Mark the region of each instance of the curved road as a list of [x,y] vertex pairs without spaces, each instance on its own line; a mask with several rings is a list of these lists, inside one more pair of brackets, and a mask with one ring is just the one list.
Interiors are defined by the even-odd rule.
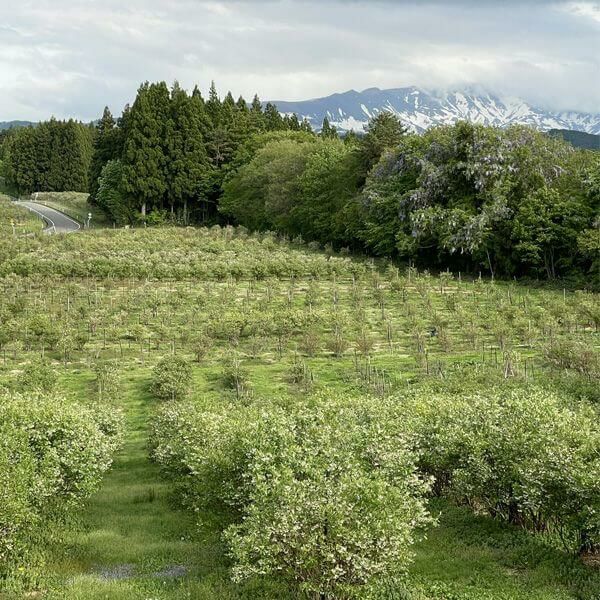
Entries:
[[46,222],[48,226],[44,230],[45,233],[71,233],[77,231],[81,228],[80,224],[76,221],[63,213],[38,203],[27,201],[18,201],[17,204],[26,208],[37,215]]

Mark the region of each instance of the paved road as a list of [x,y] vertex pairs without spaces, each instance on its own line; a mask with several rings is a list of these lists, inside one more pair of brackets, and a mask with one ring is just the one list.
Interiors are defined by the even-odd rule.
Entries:
[[43,230],[47,233],[71,233],[79,230],[81,227],[79,223],[62,213],[56,210],[34,202],[24,201],[20,201],[15,203],[24,207],[35,213],[47,223],[47,227]]

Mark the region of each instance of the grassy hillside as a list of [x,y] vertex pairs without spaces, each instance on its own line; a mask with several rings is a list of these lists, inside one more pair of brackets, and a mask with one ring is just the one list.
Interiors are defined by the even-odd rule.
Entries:
[[77,192],[40,192],[32,195],[30,199],[60,211],[66,214],[80,223],[87,223],[88,216],[91,212],[92,217],[90,223],[90,228],[97,228],[106,227],[111,225],[107,220],[104,214],[94,206],[88,203],[88,194]]
[[0,194],[0,237],[9,240],[17,236],[42,232],[43,225],[42,221],[36,216],[24,208],[14,205],[10,198],[6,195]]
[[[599,296],[468,279],[457,273],[400,272],[392,265],[327,254],[267,234],[250,235],[242,228],[92,231],[66,236],[7,241],[0,235],[0,388],[16,392],[24,385],[22,372],[44,358],[61,392],[82,405],[93,400],[123,411],[127,420],[124,446],[98,492],[66,522],[48,530],[28,561],[9,565],[0,584],[7,597],[43,597],[61,599],[308,598],[293,581],[271,573],[233,581],[231,550],[221,532],[237,515],[221,503],[202,505],[194,493],[212,483],[197,454],[197,471],[173,471],[154,449],[169,411],[182,407],[181,439],[209,439],[213,432],[185,419],[193,413],[218,426],[244,415],[261,415],[260,420],[313,410],[321,399],[393,413],[422,396],[424,413],[431,394],[450,393],[445,402],[469,392],[485,397],[500,393],[560,394],[560,402],[582,418],[597,417],[599,364]],[[370,596],[364,588],[356,597],[425,600],[596,600],[600,591],[600,571],[591,556],[576,557],[552,527],[535,532],[490,516],[479,504],[435,490],[423,500],[437,521],[415,537],[414,556],[406,572],[384,580]],[[163,358],[175,355],[189,364],[191,382],[183,405],[175,397],[186,377],[172,379],[173,396],[161,401],[157,395],[155,367]],[[175,436],[161,442],[178,449]]]

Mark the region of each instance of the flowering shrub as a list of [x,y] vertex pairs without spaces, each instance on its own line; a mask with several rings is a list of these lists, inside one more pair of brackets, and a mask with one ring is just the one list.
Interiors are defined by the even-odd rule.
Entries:
[[544,390],[522,389],[506,393],[492,392],[460,396],[418,394],[402,402],[406,425],[415,437],[415,445],[421,453],[420,468],[435,477],[435,492],[449,495],[491,515],[535,531],[556,533],[562,537],[566,545],[580,552],[597,550],[600,544],[600,430],[596,413],[591,409],[572,409],[559,397]]
[[95,380],[94,385],[98,400],[101,402],[106,401],[113,402],[122,396],[122,386],[118,364],[112,360],[105,362],[100,362],[94,365]]
[[189,393],[192,380],[192,372],[190,364],[183,357],[173,356],[168,356],[159,361],[153,371],[151,392],[159,399],[164,400],[177,400],[182,399]]
[[65,514],[96,490],[103,475],[110,466],[113,454],[120,444],[121,424],[120,415],[113,410],[71,404],[58,397],[11,395],[0,398],[0,523],[0,575],[20,560],[25,560],[28,549],[40,534],[46,520]]
[[41,360],[38,360],[26,365],[19,377],[18,382],[22,391],[28,391],[44,393],[50,393],[54,391],[57,383],[56,379],[56,375],[52,368],[48,363]]
[[416,473],[415,458],[401,433],[382,419],[375,404],[365,404],[357,408],[346,401],[323,397],[316,400],[314,406],[299,406],[288,411],[272,406],[227,406],[205,410],[196,404],[170,405],[163,409],[153,427],[153,457],[184,484],[186,500],[196,512],[214,503],[230,508],[231,523],[223,533],[234,561],[233,578],[239,580],[256,575],[280,574],[305,592],[329,598],[354,597],[379,578],[403,572],[413,557],[410,548],[420,528],[432,522],[423,498],[430,484]]
[[431,523],[423,497],[429,486],[416,472],[415,459],[401,436],[375,415],[362,415],[349,406],[324,404],[308,408],[300,408],[285,416],[265,417],[244,478],[249,494],[243,509],[241,522],[231,525],[224,533],[235,563],[233,579],[241,580],[251,576],[278,573],[297,584],[303,592],[329,598],[359,597],[366,587],[378,579],[403,572],[412,560],[411,547],[420,528]]
[[238,237],[237,230],[216,228],[180,229],[175,228],[155,229],[90,231],[84,236],[65,238],[49,236],[24,240],[0,237],[0,276],[12,273],[23,275],[60,275],[66,277],[131,277],[163,280],[206,279],[221,281],[230,277],[263,279],[269,277],[285,278],[302,276],[325,277],[333,275],[359,274],[365,270],[363,265],[346,257],[331,257],[294,248],[270,238],[262,242],[255,236],[250,238],[242,231]]

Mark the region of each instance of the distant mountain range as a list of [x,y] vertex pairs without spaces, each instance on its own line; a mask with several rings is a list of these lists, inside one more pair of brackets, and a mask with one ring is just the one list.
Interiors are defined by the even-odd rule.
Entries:
[[569,111],[555,112],[534,107],[521,99],[500,97],[489,93],[476,93],[472,91],[457,91],[440,94],[413,87],[383,90],[372,87],[360,92],[353,90],[321,98],[296,102],[274,101],[281,113],[296,113],[299,117],[307,118],[315,129],[320,129],[325,115],[339,131],[362,131],[368,120],[381,111],[389,111],[397,115],[412,131],[421,132],[435,125],[450,124],[463,120],[489,125],[503,127],[514,124],[524,124],[543,130],[555,129],[580,131],[592,134],[600,134],[600,114],[592,114]]
[[24,127],[35,124],[35,123],[28,121],[20,121],[16,120],[14,121],[0,122],[0,131],[13,128],[16,127]]
[[[372,88],[359,92],[353,90],[321,98],[294,102],[274,101],[281,113],[294,114],[309,120],[314,129],[320,130],[324,117],[341,132],[355,131],[361,132],[370,119],[381,111],[390,111],[397,115],[405,125],[415,132],[422,132],[435,125],[451,124],[461,120],[502,127],[514,124],[522,124],[532,126],[555,135],[559,135],[578,147],[600,149],[600,114],[593,114],[577,112],[554,112],[534,107],[522,100],[514,98],[504,98],[488,93],[476,93],[472,91],[458,91],[442,94],[427,91],[414,87],[384,90]],[[28,121],[0,122],[0,130],[36,124]]]

